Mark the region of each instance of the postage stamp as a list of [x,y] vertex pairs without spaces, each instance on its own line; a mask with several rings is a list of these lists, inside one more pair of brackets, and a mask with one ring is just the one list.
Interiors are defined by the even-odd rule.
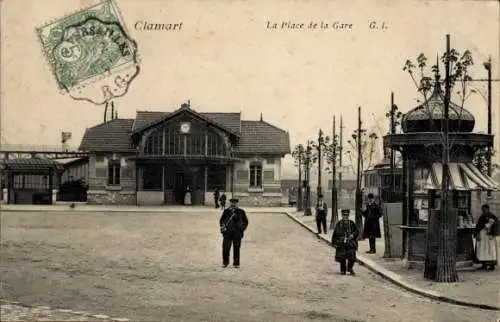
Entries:
[[76,100],[86,100],[98,105],[103,104],[111,99],[125,95],[131,82],[139,72],[137,45],[128,35],[116,5],[112,0],[107,0],[98,4],[49,23],[37,29],[37,34],[41,42],[43,50],[60,89]]

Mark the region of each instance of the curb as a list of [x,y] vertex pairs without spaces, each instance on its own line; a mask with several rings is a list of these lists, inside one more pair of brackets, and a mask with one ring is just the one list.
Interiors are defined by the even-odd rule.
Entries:
[[32,306],[28,305],[18,302],[12,301],[8,301],[0,298],[0,303],[5,304],[18,306],[31,309],[40,309],[49,310],[54,312],[67,313],[80,316],[89,317],[105,320],[117,322],[129,322],[130,320],[126,318],[114,318],[106,315],[100,314],[93,314],[86,312],[80,311],[76,311],[69,309],[62,309],[52,308],[45,306]]
[[[485,310],[500,311],[500,307],[470,302],[448,297],[437,292],[422,289],[418,287],[405,282],[401,276],[393,273],[381,267],[377,267],[378,265],[360,255],[356,255],[356,260],[357,262],[383,278],[400,287],[406,290],[419,295],[435,300],[461,306],[481,309]],[[322,235],[317,235],[313,229],[288,212],[284,213],[291,219],[312,233],[318,238],[332,247],[330,241]]]

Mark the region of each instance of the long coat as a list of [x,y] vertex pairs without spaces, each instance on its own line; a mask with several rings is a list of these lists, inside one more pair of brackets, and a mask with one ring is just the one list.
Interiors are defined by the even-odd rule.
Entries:
[[381,216],[382,218],[382,213],[380,208],[377,204],[373,203],[366,205],[366,210],[362,214],[365,220],[364,224],[363,235],[362,234],[363,239],[368,238],[381,238],[380,221]]
[[316,206],[316,217],[320,219],[326,218],[327,216],[328,210],[328,206],[326,202],[325,201],[321,201],[319,205]]
[[359,230],[354,222],[350,220],[339,220],[335,226],[334,231],[332,237],[332,246],[336,247],[335,261],[342,262],[346,260],[356,261],[356,253],[358,246],[357,238],[359,234]]
[[228,208],[224,210],[219,222],[222,232],[224,238],[235,240],[244,238],[244,232],[248,225],[248,219],[246,215],[245,211],[240,208]]

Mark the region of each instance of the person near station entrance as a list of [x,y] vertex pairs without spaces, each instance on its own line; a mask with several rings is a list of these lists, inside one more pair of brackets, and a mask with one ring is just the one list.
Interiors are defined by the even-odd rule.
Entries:
[[219,203],[220,193],[218,187],[216,190],[215,188],[214,194],[214,198],[215,208],[219,208]]
[[223,191],[219,199],[220,205],[220,207],[224,210],[226,207],[226,202],[227,198],[225,193]]
[[327,232],[327,218],[328,208],[327,203],[324,201],[322,193],[319,196],[318,202],[316,206],[316,222],[318,234],[324,233],[325,235]]
[[223,267],[227,267],[229,265],[229,261],[231,246],[233,249],[233,264],[237,269],[240,265],[240,254],[241,242],[244,236],[244,232],[248,226],[248,219],[244,210],[238,207],[238,199],[233,198],[229,200],[230,206],[226,209],[223,212],[219,222],[222,235],[223,235],[222,251],[223,261]]
[[187,185],[186,190],[184,197],[184,205],[191,205],[192,203],[192,197],[191,190],[189,186],[188,187]]
[[355,275],[353,268],[356,260],[356,253],[358,246],[358,240],[359,230],[354,221],[349,219],[350,211],[349,209],[344,209],[341,211],[342,215],[342,219],[336,223],[332,236],[331,244],[336,248],[335,257],[335,261],[340,262],[340,270],[342,275],[346,275],[347,270],[351,275]]
[[362,238],[364,239],[369,238],[369,250],[365,253],[372,254],[376,254],[376,238],[381,238],[380,221],[381,216],[382,218],[382,212],[379,206],[374,201],[374,195],[370,192],[367,197],[368,197],[368,201],[362,213],[364,220],[364,226]]
[[488,204],[485,204],[481,207],[482,213],[478,220],[475,228],[476,246],[476,257],[478,262],[482,264],[481,269],[493,270],[498,263],[498,247],[496,238],[500,235],[499,219],[490,212],[490,208]]

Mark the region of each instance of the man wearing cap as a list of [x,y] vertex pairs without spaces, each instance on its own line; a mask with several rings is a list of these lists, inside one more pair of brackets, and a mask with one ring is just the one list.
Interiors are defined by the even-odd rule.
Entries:
[[316,206],[316,222],[317,226],[318,234],[321,234],[323,227],[323,233],[326,234],[327,232],[327,216],[328,208],[327,204],[324,200],[322,195],[320,193],[319,197],[318,202]]
[[232,198],[229,201],[231,206],[224,210],[220,219],[220,227],[223,238],[222,249],[223,263],[223,267],[227,267],[229,264],[229,257],[231,248],[233,245],[233,264],[236,269],[240,266],[240,253],[241,241],[244,235],[244,232],[248,225],[248,219],[244,210],[238,207],[238,199]]
[[356,253],[358,246],[357,240],[359,233],[356,223],[349,219],[350,210],[346,209],[341,210],[342,215],[342,219],[336,223],[332,237],[332,246],[336,247],[335,260],[340,263],[341,275],[346,275],[347,270],[351,275],[355,275],[353,268],[356,258]]
[[362,234],[363,239],[368,238],[369,240],[369,245],[370,249],[365,253],[372,254],[376,254],[376,238],[381,238],[380,221],[380,217],[382,217],[382,212],[380,208],[374,201],[374,196],[371,192],[368,195],[368,202],[365,209],[362,213],[365,220],[364,223],[363,236]]

